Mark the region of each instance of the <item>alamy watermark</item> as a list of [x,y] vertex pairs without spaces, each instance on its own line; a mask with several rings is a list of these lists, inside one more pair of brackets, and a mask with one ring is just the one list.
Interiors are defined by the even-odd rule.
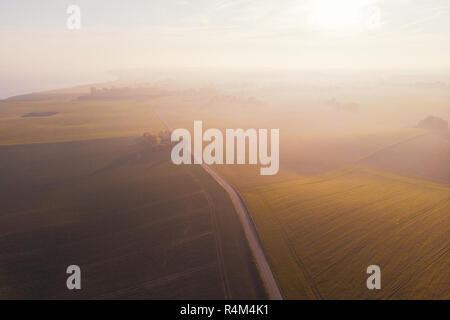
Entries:
[[81,29],[81,10],[79,6],[77,5],[71,5],[67,7],[66,12],[69,15],[67,19],[66,24],[67,29],[72,30],[77,30]]
[[66,272],[66,273],[70,275],[67,279],[66,281],[66,285],[69,290],[81,290],[81,268],[77,265],[71,265],[67,267]]
[[[260,168],[260,175],[274,175],[278,173],[279,167],[279,129],[270,129],[270,155],[268,149],[269,129],[248,129],[245,131],[242,129],[225,129],[225,143],[223,133],[218,129],[209,128],[203,133],[203,125],[202,121],[194,121],[194,137],[192,142],[191,133],[186,129],[177,129],[172,132],[171,137],[171,142],[178,142],[173,148],[171,154],[172,162],[177,165],[182,164],[200,164],[204,163],[209,165],[214,164],[259,164],[265,166]],[[203,142],[209,143],[203,148]]]
[[367,278],[366,283],[366,285],[369,290],[373,290],[375,289],[380,290],[381,288],[381,268],[377,265],[371,265],[367,267],[366,273],[371,275]]

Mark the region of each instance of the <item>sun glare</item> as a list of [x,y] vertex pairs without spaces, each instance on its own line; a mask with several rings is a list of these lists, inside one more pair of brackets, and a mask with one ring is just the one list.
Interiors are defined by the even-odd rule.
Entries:
[[339,34],[356,33],[362,31],[364,26],[363,19],[364,4],[360,1],[356,0],[343,0],[339,1],[333,0],[317,0],[313,2],[310,18],[310,22],[313,27],[322,31]]

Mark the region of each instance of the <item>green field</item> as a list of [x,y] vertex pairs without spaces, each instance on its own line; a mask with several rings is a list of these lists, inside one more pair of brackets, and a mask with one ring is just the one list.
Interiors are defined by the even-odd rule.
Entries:
[[[63,141],[72,141],[141,135],[145,132],[157,133],[165,128],[155,115],[154,108],[158,105],[155,99],[119,99],[115,97],[96,100],[78,100],[79,94],[47,94],[41,93],[28,98],[20,97],[14,99],[0,101],[0,145],[8,145]],[[25,114],[39,112],[59,112],[51,117],[23,117]]]
[[[369,299],[376,298],[389,299],[446,299],[450,297],[449,283],[450,211],[450,187],[420,180],[416,180],[361,167],[351,167],[316,177],[293,180],[287,182],[246,189],[242,193],[255,221],[271,264],[285,296],[290,299]],[[366,287],[366,267],[374,264],[380,266],[382,271],[382,290],[369,291]]]
[[[260,176],[258,165],[213,165],[214,169],[236,188],[244,199],[255,222],[265,250],[285,297],[289,299],[327,299],[424,298],[439,299],[448,298],[450,290],[448,273],[449,259],[448,255],[450,222],[448,218],[450,189],[447,183],[449,177],[448,162],[450,152],[448,141],[413,126],[405,126],[383,118],[378,108],[385,108],[399,116],[403,112],[401,107],[389,109],[389,103],[374,107],[373,111],[380,120],[375,122],[373,116],[334,114],[318,109],[317,113],[305,107],[287,108],[283,106],[248,105],[237,100],[233,101],[218,97],[211,102],[198,100],[182,100],[160,111],[172,126],[191,128],[193,120],[202,119],[205,126],[220,128],[280,128],[280,172],[274,176]],[[381,265],[382,273],[382,291],[371,291],[366,288],[367,267],[373,264]],[[404,106],[407,100],[403,99],[400,104]]]

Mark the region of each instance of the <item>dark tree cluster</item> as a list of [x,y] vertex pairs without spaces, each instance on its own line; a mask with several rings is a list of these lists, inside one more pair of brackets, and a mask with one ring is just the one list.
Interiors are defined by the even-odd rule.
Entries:
[[152,134],[147,132],[143,134],[141,138],[139,138],[138,144],[138,150],[140,154],[148,154],[153,153],[157,151],[161,151],[170,149],[171,145],[170,134],[171,133],[167,130],[159,132],[156,136],[156,134]]

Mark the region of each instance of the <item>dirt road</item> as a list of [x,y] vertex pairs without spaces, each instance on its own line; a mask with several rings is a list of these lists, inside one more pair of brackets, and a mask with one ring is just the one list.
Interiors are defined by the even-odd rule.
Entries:
[[[225,189],[232,201],[234,207],[240,219],[242,225],[251,250],[268,295],[271,300],[283,300],[282,295],[274,277],[267,259],[265,255],[255,227],[248,211],[244,203],[238,194],[230,184],[226,181],[213,169],[209,166],[203,163],[201,165],[206,172]],[[172,130],[166,120],[162,118],[160,114],[156,111],[154,111],[170,132]]]

